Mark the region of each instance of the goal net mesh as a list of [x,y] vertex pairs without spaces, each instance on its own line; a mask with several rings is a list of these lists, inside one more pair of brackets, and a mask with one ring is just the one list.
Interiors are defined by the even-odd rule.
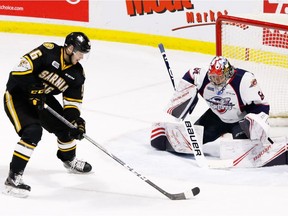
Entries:
[[222,55],[229,59],[232,65],[236,67],[242,68],[254,73],[263,92],[270,104],[270,117],[275,118],[281,118],[288,122],[288,20],[286,24],[273,23],[264,21],[230,16],[223,16],[218,19],[216,25],[216,43],[217,55]]

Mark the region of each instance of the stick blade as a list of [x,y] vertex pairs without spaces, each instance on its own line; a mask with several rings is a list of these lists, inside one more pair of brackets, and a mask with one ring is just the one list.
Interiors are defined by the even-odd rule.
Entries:
[[199,187],[195,187],[190,190],[186,192],[185,191],[185,195],[186,199],[189,199],[193,197],[198,195],[200,192],[200,188]]
[[200,188],[198,187],[193,187],[195,188],[191,189],[193,196],[195,196],[199,194],[200,192]]
[[193,197],[198,195],[200,193],[200,189],[199,187],[195,187],[183,193],[175,194],[169,194],[168,198],[169,197],[172,200],[184,200],[189,199]]

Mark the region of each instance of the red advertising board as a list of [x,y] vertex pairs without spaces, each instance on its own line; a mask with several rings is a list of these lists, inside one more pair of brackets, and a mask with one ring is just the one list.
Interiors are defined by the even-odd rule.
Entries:
[[47,18],[56,19],[89,22],[89,0],[30,0],[16,0],[12,1],[8,0],[0,0],[0,15],[22,16],[29,17]]
[[263,8],[263,12],[266,13],[284,14],[288,14],[288,4],[287,0],[264,0]]

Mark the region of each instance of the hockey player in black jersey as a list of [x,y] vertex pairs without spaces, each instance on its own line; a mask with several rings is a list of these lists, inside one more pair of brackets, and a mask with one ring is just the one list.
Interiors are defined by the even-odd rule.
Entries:
[[[58,149],[57,156],[68,170],[81,173],[86,173],[91,171],[92,167],[89,163],[76,158],[76,140],[81,140],[85,131],[85,121],[81,116],[80,110],[82,102],[85,77],[83,68],[79,62],[86,55],[90,52],[91,44],[87,36],[81,32],[73,32],[66,36],[64,47],[51,42],[46,42],[23,56],[15,68],[10,73],[4,98],[4,105],[5,111],[20,138],[19,142],[16,144],[10,165],[9,174],[5,182],[5,193],[21,197],[26,197],[31,189],[31,187],[23,182],[22,177],[26,166],[36,146],[41,139],[43,128],[57,137]],[[58,120],[48,111],[44,107],[45,103],[77,127],[76,129],[71,129]],[[54,96],[62,93],[63,103],[63,107]]]

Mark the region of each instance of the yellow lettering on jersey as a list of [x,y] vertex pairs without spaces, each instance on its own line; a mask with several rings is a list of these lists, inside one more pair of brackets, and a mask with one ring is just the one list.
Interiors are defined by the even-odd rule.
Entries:
[[50,87],[45,88],[45,94],[48,94],[54,90],[54,87],[48,86]]
[[[47,71],[43,71],[39,74],[39,78],[43,79],[43,80],[47,81],[48,85],[47,83],[47,86],[51,87],[50,86],[49,84],[53,84],[51,85],[55,86],[59,91],[63,92],[70,86],[68,85],[67,85],[65,80],[57,74],[56,74],[52,72]],[[46,93],[47,95],[47,90],[48,88],[46,87]],[[49,91],[53,91],[54,87],[52,90]]]
[[[56,74],[53,74],[53,75],[49,80],[51,83],[55,85],[55,83],[58,79],[60,77]],[[60,80],[62,79],[63,80],[61,77]]]
[[63,88],[59,89],[61,92],[64,92],[69,86],[70,85],[65,85]]
[[41,78],[47,81],[49,81],[53,75],[53,73],[48,72],[48,73],[45,77]]
[[38,75],[39,77],[39,78],[43,79],[45,77],[50,73],[47,71],[43,71]]

